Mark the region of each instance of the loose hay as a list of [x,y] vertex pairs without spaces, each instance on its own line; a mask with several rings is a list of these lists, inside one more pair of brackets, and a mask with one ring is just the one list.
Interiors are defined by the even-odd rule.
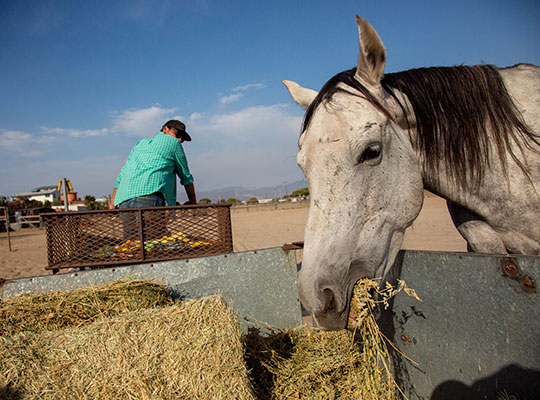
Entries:
[[100,318],[114,316],[124,312],[172,305],[173,301],[164,285],[146,280],[121,280],[110,283],[68,291],[58,291],[41,294],[32,293],[0,301],[0,335],[12,335],[23,331],[39,332],[45,330],[52,330],[75,326],[80,326],[94,321]]
[[380,302],[387,306],[389,298],[402,290],[420,300],[414,291],[406,287],[404,282],[400,280],[397,289],[388,284],[383,290],[379,290],[377,281],[365,279],[358,282],[355,287],[351,305],[351,316],[348,329],[336,332],[327,332],[310,329],[290,329],[262,337],[258,331],[253,330],[245,337],[246,361],[252,372],[254,388],[259,397],[263,399],[395,399],[398,388],[392,377],[390,369],[390,359],[385,340],[376,322],[373,312],[376,302],[369,293],[375,291],[381,296]]
[[356,341],[354,335],[351,331],[324,332],[311,329],[289,329],[269,337],[264,337],[253,331],[247,336],[246,353],[248,367],[253,369],[254,387],[260,399],[390,399],[395,399],[393,388],[383,376],[381,369],[371,358],[371,353],[363,351],[362,347]]
[[0,398],[7,399],[164,399],[254,399],[244,362],[240,328],[236,316],[229,310],[220,296],[211,296],[200,300],[194,300],[164,308],[126,313],[109,319],[102,319],[87,326],[39,333],[24,333],[9,337],[0,337]]

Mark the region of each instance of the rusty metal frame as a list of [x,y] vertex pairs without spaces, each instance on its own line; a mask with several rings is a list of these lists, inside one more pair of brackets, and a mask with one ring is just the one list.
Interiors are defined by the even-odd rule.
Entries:
[[229,204],[198,205],[90,211],[46,213],[41,214],[45,221],[47,245],[48,270],[55,272],[62,268],[85,267],[97,267],[189,258],[228,253],[233,252],[232,230]]

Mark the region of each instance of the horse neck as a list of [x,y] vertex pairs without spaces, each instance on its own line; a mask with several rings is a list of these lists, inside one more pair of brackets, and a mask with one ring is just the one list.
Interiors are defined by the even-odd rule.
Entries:
[[422,181],[425,189],[438,196],[455,203],[465,203],[469,202],[466,199],[470,196],[466,188],[462,188],[456,189],[457,185],[448,177],[443,168],[442,168],[437,175],[429,171],[425,171],[422,166]]
[[[423,161],[424,155],[422,151],[416,146],[417,141],[416,118],[411,104],[406,95],[398,90],[394,90],[394,97],[389,98],[387,104],[390,111],[394,117],[396,122],[402,129],[406,131],[414,151],[415,151],[422,175],[422,181],[425,189],[441,197],[451,201],[458,201],[456,194],[461,191],[456,190],[456,186],[446,172],[444,166],[441,167],[437,175],[432,171],[425,169]],[[399,102],[396,101],[396,97]]]

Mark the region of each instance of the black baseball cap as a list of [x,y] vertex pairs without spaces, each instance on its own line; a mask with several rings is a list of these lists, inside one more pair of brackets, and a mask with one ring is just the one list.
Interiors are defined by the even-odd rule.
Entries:
[[186,131],[186,129],[185,124],[178,120],[169,120],[169,121],[165,123],[163,127],[167,126],[170,130],[172,128],[176,129],[178,138],[183,138],[184,141],[191,141],[191,137],[190,136]]

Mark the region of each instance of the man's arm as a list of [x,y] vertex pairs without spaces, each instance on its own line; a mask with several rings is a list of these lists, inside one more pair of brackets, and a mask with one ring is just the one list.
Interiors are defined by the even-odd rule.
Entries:
[[109,209],[115,209],[114,202],[117,191],[117,188],[114,188],[113,191],[112,197],[111,201],[109,205]]
[[193,204],[193,205],[197,204],[196,195],[193,183],[193,178],[190,173],[185,154],[182,146],[179,141],[175,149],[176,173],[180,179],[180,182],[184,187],[189,200],[184,205]]
[[189,200],[185,203],[183,204],[193,204],[193,205],[197,204],[196,195],[193,182],[189,184],[184,186],[185,188],[185,190]]

